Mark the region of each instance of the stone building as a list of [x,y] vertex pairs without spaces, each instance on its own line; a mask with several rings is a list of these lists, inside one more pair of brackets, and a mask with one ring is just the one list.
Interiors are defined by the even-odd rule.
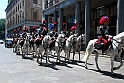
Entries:
[[42,10],[41,5],[41,0],[8,0],[8,4],[6,10],[5,8],[6,16],[6,34],[12,35],[10,34],[12,34],[14,29],[18,29],[19,28],[23,29],[24,24],[28,29],[30,33],[31,32],[33,28],[33,26],[35,26],[39,27],[39,26],[42,22],[42,17],[41,8]]

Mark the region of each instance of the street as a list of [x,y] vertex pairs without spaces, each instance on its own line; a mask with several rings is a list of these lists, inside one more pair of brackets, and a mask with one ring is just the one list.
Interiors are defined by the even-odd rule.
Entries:
[[[50,59],[49,66],[46,66],[45,64],[45,60],[43,60],[43,65],[39,65],[36,61],[36,59],[31,59],[29,54],[29,58],[25,59],[22,59],[21,55],[16,55],[16,54],[12,52],[12,48],[5,48],[4,44],[0,44],[0,83],[124,83],[124,65],[118,70],[114,71],[115,73],[115,75],[113,76],[111,75],[110,70],[111,65],[110,60],[110,58],[104,57],[99,57],[99,65],[102,71],[103,72],[98,72],[96,68],[94,57],[95,56],[90,56],[89,60],[88,61],[88,69],[86,69],[84,68],[84,64],[82,61],[78,61],[78,56],[76,53],[76,57],[75,61],[68,63],[64,61],[64,58],[61,58],[62,62],[60,64],[56,64],[56,57],[51,56]],[[115,62],[115,66],[117,66],[120,64],[117,62]],[[83,53],[81,53],[81,59],[84,57]],[[62,56],[64,57],[64,53]],[[71,58],[72,60],[72,57]]]

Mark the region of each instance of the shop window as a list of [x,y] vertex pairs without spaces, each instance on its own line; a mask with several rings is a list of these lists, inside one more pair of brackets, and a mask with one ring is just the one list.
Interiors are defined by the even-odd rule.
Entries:
[[99,10],[97,10],[97,11],[96,15],[97,13],[96,18],[99,18]]
[[93,12],[91,12],[91,19],[93,19]]
[[113,16],[113,7],[114,6],[110,7],[110,16]]
[[94,19],[96,19],[96,11],[94,11]]
[[109,8],[106,8],[106,15],[109,16]]
[[116,15],[117,11],[117,7],[115,5],[114,7],[114,17]]
[[82,14],[82,21],[84,21],[84,14]]

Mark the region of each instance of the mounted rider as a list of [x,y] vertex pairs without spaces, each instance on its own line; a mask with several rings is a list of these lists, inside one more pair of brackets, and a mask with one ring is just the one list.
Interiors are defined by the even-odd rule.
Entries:
[[15,28],[14,30],[13,33],[14,31],[13,35],[13,39],[17,37],[17,32]]
[[28,31],[28,29],[25,24],[23,28],[22,38],[26,38],[26,35]]
[[50,36],[56,39],[58,36],[56,25],[56,22],[54,22],[54,25],[52,27],[52,31],[50,32]]
[[66,27],[66,23],[64,21],[63,26],[63,31],[60,32],[63,33],[67,39],[69,36],[69,34]]
[[102,50],[104,51],[109,48],[110,42],[111,44],[111,39],[108,35],[109,32],[108,31],[109,27],[106,25],[108,25],[110,20],[108,16],[103,16],[100,20],[99,24],[100,22],[100,26],[98,28],[100,31],[101,37],[99,37],[97,41],[94,43],[97,44],[101,42],[103,43]]
[[40,31],[40,35],[46,36],[47,34],[47,28],[45,24],[46,24],[46,20],[43,20],[43,23],[41,24]]

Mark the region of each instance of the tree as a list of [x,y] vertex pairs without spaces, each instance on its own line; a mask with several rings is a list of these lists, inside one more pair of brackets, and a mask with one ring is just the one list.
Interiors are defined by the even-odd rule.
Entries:
[[5,23],[6,23],[5,19],[0,19],[0,39],[5,39]]

